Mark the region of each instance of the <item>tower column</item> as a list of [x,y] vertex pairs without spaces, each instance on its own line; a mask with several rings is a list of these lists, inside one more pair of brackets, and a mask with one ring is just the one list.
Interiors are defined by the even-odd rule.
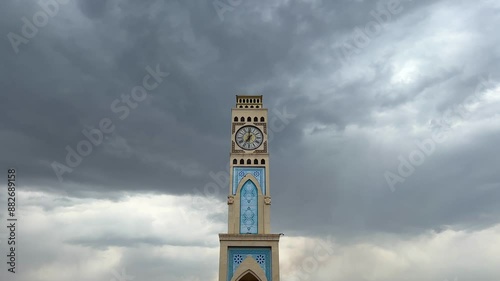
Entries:
[[268,129],[268,123],[267,109],[263,107],[262,96],[238,96],[236,98],[236,106],[232,109],[230,165],[230,179],[228,199],[228,234],[219,234],[220,246],[219,281],[259,280],[274,281],[279,281],[279,234],[271,234],[270,211],[271,200],[269,174]]

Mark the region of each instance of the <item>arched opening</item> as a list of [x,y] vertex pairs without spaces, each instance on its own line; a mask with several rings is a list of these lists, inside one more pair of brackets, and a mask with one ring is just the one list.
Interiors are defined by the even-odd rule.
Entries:
[[265,159],[262,159],[261,162],[261,164],[265,164]]
[[233,164],[237,164],[237,159],[233,159]]
[[248,105],[246,105],[245,108],[248,108]]
[[251,160],[249,158],[247,161],[247,164],[251,164]]
[[247,117],[247,122],[251,122],[251,117]]
[[238,121],[238,117],[234,117],[234,122],[237,122]]
[[240,164],[243,165],[244,164],[244,160],[242,159],[240,159]]
[[244,122],[245,120],[244,116],[243,118],[242,116],[240,119],[241,122]]
[[258,118],[256,117],[255,116],[253,121],[255,122],[258,122]]
[[258,160],[256,159],[254,159],[254,164],[258,164]]
[[261,122],[264,122],[265,120],[264,116],[263,118],[262,116],[260,119]]
[[[241,188],[240,195],[240,233],[245,234],[258,234],[258,190],[255,184],[251,180],[247,180]],[[239,280],[245,280],[244,278]]]
[[239,279],[237,280],[240,281],[259,281],[259,279],[249,272],[243,276]]

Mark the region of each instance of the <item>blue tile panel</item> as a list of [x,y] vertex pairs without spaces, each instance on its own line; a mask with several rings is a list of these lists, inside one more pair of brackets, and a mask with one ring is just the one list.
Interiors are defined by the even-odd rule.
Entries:
[[240,233],[249,234],[258,234],[258,190],[254,183],[248,179],[242,187],[240,194]]
[[266,195],[265,176],[265,168],[247,167],[233,167],[233,182],[232,189],[233,195],[235,195],[237,190],[238,185],[243,177],[247,174],[252,174],[257,180],[261,188],[264,195]]
[[271,248],[229,248],[228,261],[228,276],[227,280],[230,281],[238,267],[243,261],[249,255],[253,257],[257,262],[260,266],[264,272],[266,276],[268,281],[272,281],[271,276]]

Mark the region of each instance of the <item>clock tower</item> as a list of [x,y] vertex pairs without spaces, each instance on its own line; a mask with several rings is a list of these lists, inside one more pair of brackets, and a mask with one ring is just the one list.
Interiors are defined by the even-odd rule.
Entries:
[[269,173],[268,130],[268,123],[267,109],[263,108],[262,95],[256,96],[237,96],[236,98],[236,105],[232,110],[230,166],[230,181],[227,200],[228,208],[228,232],[224,234],[219,234],[220,246],[219,281],[279,281],[279,242],[280,234],[270,234],[270,207],[271,203]]

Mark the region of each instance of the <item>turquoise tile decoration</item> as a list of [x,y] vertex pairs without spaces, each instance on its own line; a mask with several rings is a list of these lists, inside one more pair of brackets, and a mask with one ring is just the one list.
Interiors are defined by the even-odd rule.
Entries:
[[240,233],[247,234],[258,234],[258,190],[254,183],[248,179],[242,187],[240,195]]
[[263,167],[233,167],[233,182],[232,189],[233,195],[235,195],[237,190],[238,185],[242,179],[245,175],[250,173],[251,174],[256,178],[261,188],[264,195],[266,195],[265,176],[265,168]]
[[263,270],[266,275],[267,281],[272,281],[271,276],[271,248],[229,248],[228,259],[228,281],[230,281],[238,267],[243,261],[249,255],[253,257],[257,262]]

